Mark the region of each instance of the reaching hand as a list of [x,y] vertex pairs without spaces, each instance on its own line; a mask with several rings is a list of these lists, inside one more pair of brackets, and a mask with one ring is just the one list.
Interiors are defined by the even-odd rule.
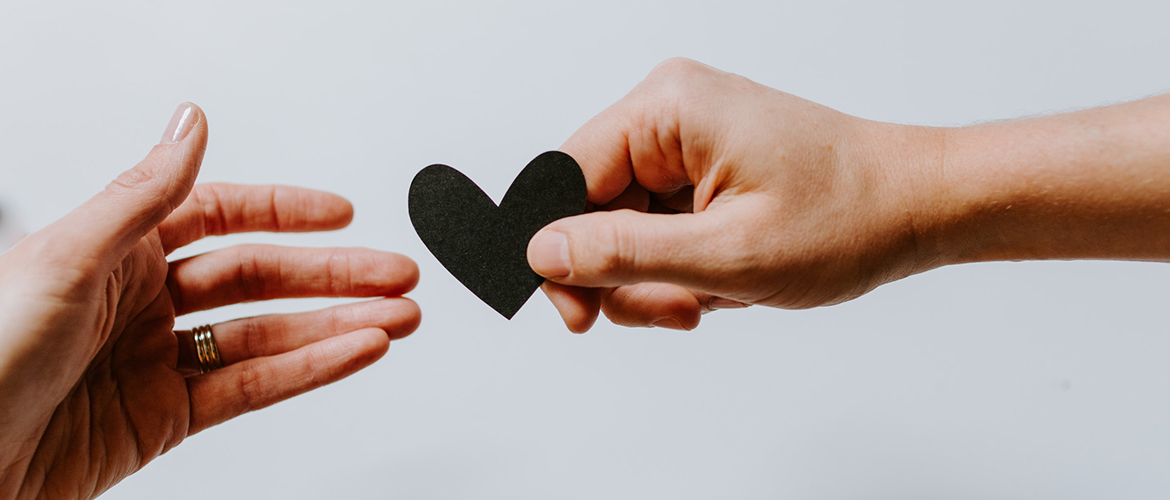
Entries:
[[[417,266],[404,256],[364,249],[302,249],[267,246],[238,246],[168,263],[168,253],[207,236],[254,231],[317,231],[341,228],[349,223],[353,209],[342,197],[288,186],[194,185],[208,137],[204,112],[190,104],[180,107],[162,139],[141,164],[123,174],[98,195],[57,222],[29,236],[0,257],[0,498],[92,498],[193,434],[244,413],[264,407],[340,379],[374,362],[384,354],[390,340],[406,336],[418,326],[421,313],[412,301],[400,297],[417,283]],[[236,303],[280,298],[311,297],[392,297],[312,312],[265,316],[231,321],[213,326],[224,368],[199,375],[191,335],[172,332],[176,316]]]
[[841,302],[919,269],[914,226],[904,207],[912,187],[892,189],[891,184],[912,184],[914,180],[875,162],[885,145],[869,139],[880,130],[898,140],[929,139],[932,131],[864,121],[688,60],[671,60],[661,65],[629,95],[586,124],[561,147],[579,161],[585,171],[593,213],[557,221],[538,233],[529,245],[529,264],[549,281],[543,286],[573,332],[588,330],[601,308],[615,324],[693,329],[705,310],[760,304],[796,308]]
[[758,304],[792,309],[836,304],[859,296],[884,283],[947,264],[993,260],[1096,258],[1170,260],[1170,102],[1170,95],[1061,115],[956,128],[915,127],[859,119],[691,61],[678,59],[663,63],[627,96],[586,124],[561,147],[578,160],[584,171],[593,212],[555,221],[530,240],[527,259],[534,270],[548,279],[543,288],[573,332],[588,331],[601,309],[615,324],[693,329],[704,311]]

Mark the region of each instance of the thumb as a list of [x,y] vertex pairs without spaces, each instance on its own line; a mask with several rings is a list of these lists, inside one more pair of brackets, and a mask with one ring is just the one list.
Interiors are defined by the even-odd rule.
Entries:
[[59,236],[61,241],[69,241],[68,245],[53,244],[54,247],[65,247],[75,259],[79,254],[104,263],[116,262],[122,259],[137,242],[164,220],[188,196],[198,174],[206,146],[207,128],[205,116],[200,108],[190,103],[184,103],[177,108],[159,144],[135,167],[124,172],[101,192],[63,218],[46,228],[47,236]]
[[669,282],[700,290],[726,290],[729,281],[734,282],[738,273],[747,271],[746,246],[740,245],[744,240],[737,224],[729,218],[730,213],[710,210],[694,214],[655,214],[624,210],[591,213],[558,220],[539,231],[530,241],[527,250],[528,262],[535,272],[554,282],[578,287],[613,287],[642,282]]

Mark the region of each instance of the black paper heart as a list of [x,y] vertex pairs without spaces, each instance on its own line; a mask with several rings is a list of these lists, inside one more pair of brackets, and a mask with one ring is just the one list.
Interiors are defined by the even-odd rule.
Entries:
[[529,241],[541,228],[558,219],[583,213],[586,205],[586,184],[582,171],[574,159],[565,153],[553,151],[541,154],[530,162],[513,182],[498,207],[473,181],[455,169],[439,164],[428,166],[415,176],[410,187],[408,205],[412,224],[425,245],[454,277],[481,299],[506,318],[511,319],[544,280],[528,266],[526,251]]

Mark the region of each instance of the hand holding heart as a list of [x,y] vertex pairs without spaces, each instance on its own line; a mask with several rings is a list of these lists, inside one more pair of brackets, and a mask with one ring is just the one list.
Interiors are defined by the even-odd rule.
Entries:
[[[915,231],[905,211],[907,187],[889,185],[912,182],[881,168],[882,145],[868,139],[882,125],[864,121],[687,60],[671,60],[659,66],[633,92],[579,129],[561,148],[581,163],[594,212],[553,222],[534,237],[527,250],[534,271],[549,279],[543,287],[573,332],[588,330],[602,309],[614,324],[694,329],[704,311],[755,304],[795,308],[823,305],[854,298],[885,282],[922,270],[916,251]],[[905,128],[906,137],[929,132]]]
[[[685,59],[661,64],[634,92],[580,128],[558,152],[542,154],[525,169],[498,207],[463,174],[439,165],[426,168],[411,187],[411,217],[425,242],[455,276],[507,318],[512,316],[540,283],[573,332],[587,331],[603,310],[615,324],[694,329],[705,311],[757,304],[798,309],[847,301],[889,281],[951,263],[1052,258],[1170,260],[1170,95],[1063,115],[951,129],[906,126],[861,120]],[[184,105],[151,155],[81,207],[0,255],[0,497],[93,497],[196,432],[349,375],[381,357],[391,340],[408,335],[419,325],[419,308],[403,297],[419,278],[414,262],[400,255],[361,249],[303,249],[242,245],[169,262],[170,252],[208,236],[255,231],[319,231],[344,227],[353,215],[348,201],[328,193],[279,186],[195,185],[207,138],[206,118],[196,106]],[[319,311],[233,320],[215,325],[223,368],[200,374],[191,369],[192,347],[172,330],[177,316],[241,302],[313,296],[378,298]]]
[[429,166],[417,174],[411,184],[408,201],[410,217],[418,235],[439,261],[466,287],[507,319],[512,318],[545,279],[530,270],[525,257],[526,244],[540,228],[562,217],[581,214],[585,207],[586,186],[582,173],[576,162],[566,154],[554,151],[542,154],[530,162],[518,176],[498,206],[468,177],[451,167],[439,164]]
[[526,253],[534,271],[550,280],[542,286],[573,332],[589,330],[600,310],[619,325],[695,329],[706,310],[755,304],[801,309],[847,301],[890,281],[948,264],[995,260],[1054,259],[1119,259],[1164,261],[1170,258],[1170,128],[1170,95],[1060,115],[955,128],[905,126],[859,119],[688,60],[675,59],[662,64],[628,95],[586,124],[561,147],[581,164],[593,213],[557,220],[533,236]]

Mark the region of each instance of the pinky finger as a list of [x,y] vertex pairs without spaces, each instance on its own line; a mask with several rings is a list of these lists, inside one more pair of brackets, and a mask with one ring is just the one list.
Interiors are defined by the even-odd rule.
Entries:
[[602,310],[610,321],[618,325],[632,327],[646,327],[653,326],[679,330],[692,330],[698,326],[703,309],[703,297],[688,289],[674,284],[651,282],[622,286],[603,296]]
[[205,429],[249,412],[260,409],[342,379],[368,366],[383,356],[388,348],[389,338],[382,329],[369,328],[322,340],[283,354],[246,360],[207,374],[187,379],[191,416],[188,435],[193,435]]
[[681,330],[692,330],[699,325],[701,315],[714,310],[748,307],[748,304],[692,290],[676,285],[664,283],[640,283],[615,288],[611,293],[603,295],[601,304],[602,310],[612,323],[633,327],[655,326]]

